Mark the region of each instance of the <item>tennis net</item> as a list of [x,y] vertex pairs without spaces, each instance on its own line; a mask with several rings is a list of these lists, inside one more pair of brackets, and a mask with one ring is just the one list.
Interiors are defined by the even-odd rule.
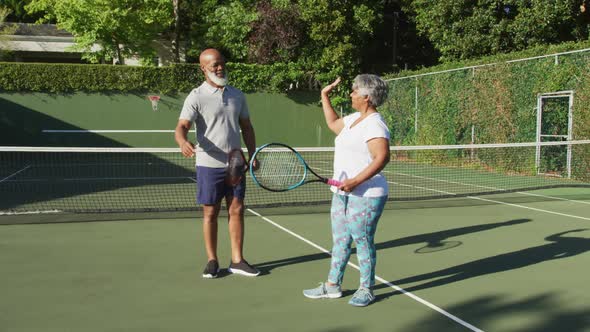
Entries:
[[[199,209],[195,202],[196,189],[194,159],[183,157],[177,149],[157,148],[63,148],[41,147],[0,147],[0,215],[74,212],[79,213],[177,211],[195,211]],[[563,142],[496,144],[445,146],[419,146],[391,147],[391,161],[383,171],[390,188],[389,201],[419,200],[480,195],[558,187],[590,187],[590,140]],[[328,204],[331,198],[329,187],[320,183],[311,183],[288,192],[280,193],[268,192],[256,186],[248,176],[246,205],[251,208],[293,207],[303,212],[308,211],[306,206]],[[332,177],[333,148],[299,148],[298,150],[312,169],[324,177]]]

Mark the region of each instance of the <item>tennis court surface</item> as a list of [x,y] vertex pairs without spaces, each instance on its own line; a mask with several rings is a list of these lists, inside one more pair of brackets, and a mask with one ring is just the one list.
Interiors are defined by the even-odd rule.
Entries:
[[[349,265],[343,285],[344,298],[332,300],[309,300],[300,292],[326,279],[332,238],[326,204],[331,195],[326,185],[310,184],[286,193],[270,193],[258,190],[249,182],[245,251],[247,259],[264,273],[255,279],[226,274],[212,281],[200,278],[205,261],[199,215],[194,206],[194,176],[191,162],[167,151],[60,151],[2,151],[0,241],[1,284],[0,325],[5,331],[225,330],[262,331],[590,331],[590,295],[587,284],[590,261],[590,194],[587,144],[575,144],[539,151],[538,146],[456,149],[433,152],[397,151],[385,172],[390,183],[390,199],[375,236],[378,249],[376,303],[361,309],[346,304],[358,285],[358,270]],[[311,167],[328,176],[331,168],[329,149],[302,153]],[[219,254],[222,266],[229,264],[229,245],[226,223],[220,221]]]

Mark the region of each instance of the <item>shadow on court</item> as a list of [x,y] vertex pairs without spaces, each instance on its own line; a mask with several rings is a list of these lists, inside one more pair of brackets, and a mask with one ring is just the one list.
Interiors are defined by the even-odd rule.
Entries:
[[[563,235],[584,231],[588,229],[575,229],[554,234],[546,237],[545,240],[552,242],[546,244],[500,255],[493,256],[444,269],[407,278],[391,281],[390,283],[401,287],[410,292],[444,285],[472,278],[495,273],[517,269],[551,260],[565,258],[582,254],[590,250],[590,239]],[[376,301],[381,301],[391,296],[403,294],[397,290],[392,292],[383,294],[376,296]],[[403,287],[404,284],[422,282],[422,284],[406,288]],[[374,287],[374,289],[388,288],[389,286],[385,284],[379,284]]]
[[[157,206],[169,207],[170,211],[183,210],[196,210],[193,197],[195,188],[194,182],[188,179],[195,176],[193,166],[187,168],[156,154],[148,153],[123,154],[115,153],[108,154],[82,153],[2,152],[0,167],[0,212],[16,213],[46,211],[87,212],[126,212],[153,211]],[[50,135],[42,131],[47,128],[63,130],[80,130],[84,129],[0,97],[0,146],[12,146],[123,147],[127,145],[96,133],[88,133],[82,137],[78,135]],[[187,193],[180,208],[176,194],[180,192]],[[148,189],[158,187],[163,189]]]
[[[376,245],[377,250],[380,250],[414,244],[425,244],[425,247],[436,248],[444,247],[445,240],[451,238],[474,233],[486,231],[500,227],[505,227],[530,222],[530,219],[515,219],[509,221],[464,227],[435,232],[406,237],[378,243]],[[330,258],[330,254],[322,253],[313,254],[293,257],[259,263],[255,266],[260,269],[263,273],[268,274],[271,270],[285,266]],[[353,248],[353,253],[356,253],[356,248]]]
[[406,237],[376,244],[377,251],[378,250],[408,245],[424,243],[427,245],[422,248],[433,248],[432,252],[434,252],[436,248],[446,248],[445,244],[447,239],[463,235],[475,233],[497,228],[521,224],[532,221],[529,219],[515,219],[507,221],[496,223],[470,226],[424,234]]
[[[492,296],[485,296],[445,308],[448,312],[459,313],[460,318],[486,331],[492,329],[491,324],[499,320],[509,321],[511,316],[515,319],[510,330],[522,332],[555,331],[584,332],[590,324],[590,307],[574,310],[562,308],[558,300],[560,294],[554,293],[539,294],[519,301],[510,301],[507,296],[496,295]],[[457,324],[449,320],[448,329],[441,326],[440,313],[434,312],[429,316],[413,325],[404,327],[401,331],[457,331]],[[530,314],[532,312],[537,313],[540,318],[528,323],[518,319],[519,316]]]
[[30,146],[79,147],[89,146],[96,147],[127,147],[128,145],[122,143],[95,133],[88,133],[82,136],[78,135],[52,135],[44,132],[43,129],[76,130],[80,130],[87,129],[76,126],[35,110],[16,103],[4,98],[0,98],[0,145],[7,146]]

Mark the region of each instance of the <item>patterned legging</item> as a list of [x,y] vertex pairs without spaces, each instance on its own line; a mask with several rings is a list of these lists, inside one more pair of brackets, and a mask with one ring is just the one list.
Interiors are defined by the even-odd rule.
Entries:
[[358,262],[360,270],[360,286],[369,288],[375,284],[376,249],[374,242],[374,237],[378,222],[388,197],[362,197],[334,194],[332,199],[331,214],[333,245],[330,271],[328,277],[329,282],[341,284],[343,279],[345,269],[351,254],[351,245],[353,240],[356,246]]

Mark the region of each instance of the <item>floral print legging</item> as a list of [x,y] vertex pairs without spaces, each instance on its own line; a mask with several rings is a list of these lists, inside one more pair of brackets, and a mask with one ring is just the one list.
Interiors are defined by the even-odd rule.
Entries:
[[334,194],[332,199],[331,212],[331,220],[333,244],[330,273],[327,280],[332,283],[342,284],[345,269],[350,257],[352,241],[356,244],[358,262],[360,270],[360,287],[371,288],[375,282],[376,249],[374,242],[374,237],[378,221],[384,208],[388,196],[378,197],[363,197]]

